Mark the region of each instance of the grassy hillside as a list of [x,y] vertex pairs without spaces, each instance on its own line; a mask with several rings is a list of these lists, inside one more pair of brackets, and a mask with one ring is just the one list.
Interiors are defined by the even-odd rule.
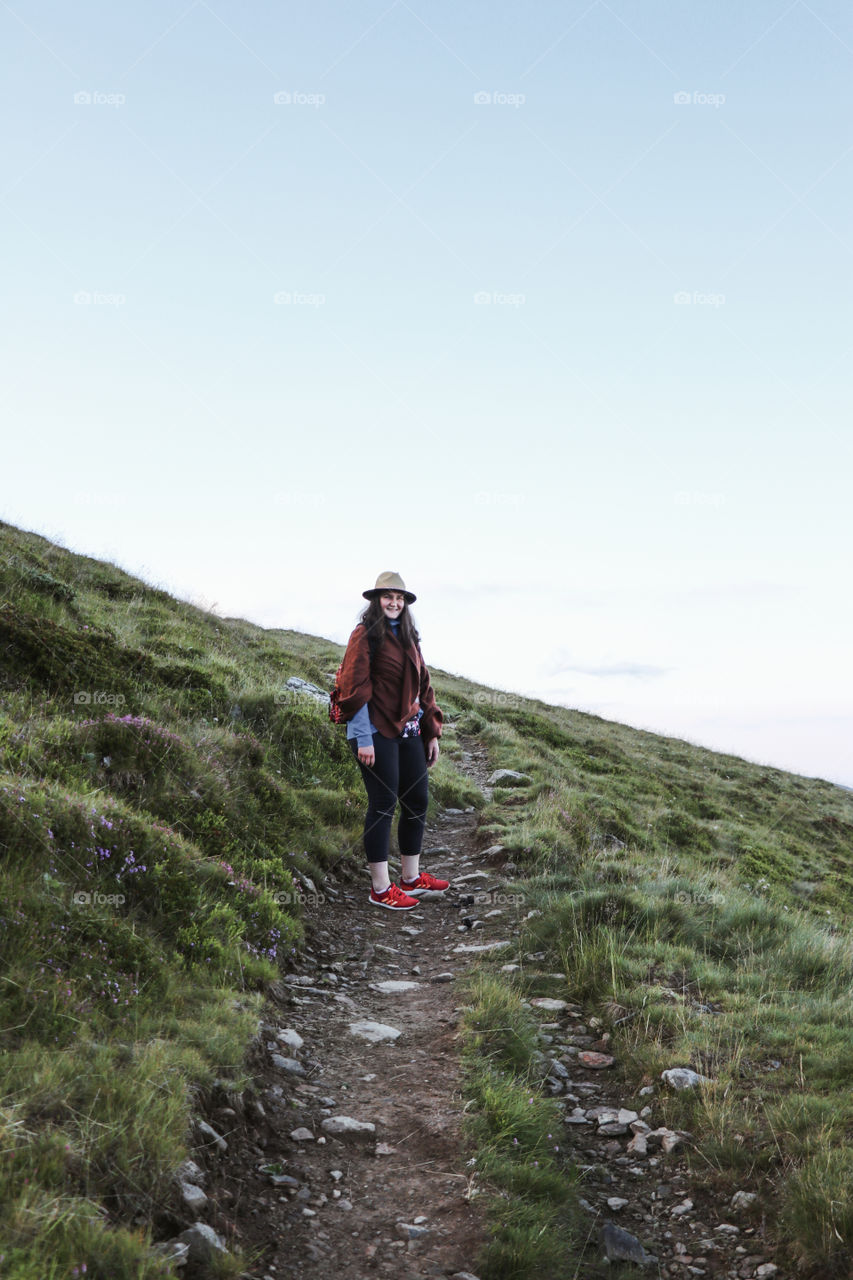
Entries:
[[[138,581],[112,565],[70,553],[33,534],[0,524],[0,1028],[0,1234],[3,1274],[16,1280],[59,1280],[86,1261],[86,1276],[114,1280],[171,1274],[147,1249],[178,1222],[170,1175],[190,1149],[192,1116],[211,1094],[252,1085],[242,1065],[257,1028],[264,987],[301,945],[299,879],[361,870],[362,784],[343,737],[320,704],[284,688],[294,674],[328,688],[342,649],[324,639],[213,616]],[[501,1061],[519,1086],[536,1088],[532,1052],[506,1050],[503,1031],[529,994],[565,994],[599,1010],[628,1083],[684,1060],[716,1079],[699,1094],[671,1098],[669,1119],[699,1135],[694,1159],[721,1181],[759,1187],[790,1251],[817,1275],[843,1274],[851,1259],[851,948],[853,796],[843,789],[480,686],[430,668],[448,722],[442,758],[431,774],[431,804],[477,805],[483,845],[499,842],[511,850],[525,894],[543,912],[526,924],[521,950],[548,954],[540,969],[564,973],[562,982],[521,972],[480,983],[472,995],[467,1043],[488,1048],[468,1069],[484,1163],[513,1187],[529,1227],[496,1242],[489,1275],[525,1275],[540,1264],[533,1223],[562,1198],[513,1162],[513,1111],[488,1113],[480,1072]],[[521,769],[532,781],[520,788],[497,790],[490,804],[456,768],[463,732],[484,742],[494,766]]]

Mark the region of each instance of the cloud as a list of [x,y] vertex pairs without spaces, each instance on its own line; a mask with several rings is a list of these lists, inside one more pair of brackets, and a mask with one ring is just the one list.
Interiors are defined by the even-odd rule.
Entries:
[[671,668],[651,664],[628,661],[617,661],[608,663],[588,664],[572,662],[564,652],[556,655],[550,664],[545,664],[542,669],[544,675],[556,678],[567,675],[581,675],[606,678],[617,677],[636,679],[649,679],[658,678],[670,672]]

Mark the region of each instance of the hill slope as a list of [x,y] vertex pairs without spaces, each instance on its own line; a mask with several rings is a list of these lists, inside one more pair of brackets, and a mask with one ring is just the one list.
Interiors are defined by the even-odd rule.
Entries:
[[[66,1276],[87,1259],[87,1275],[146,1277],[171,1273],[146,1245],[180,1226],[172,1175],[188,1150],[194,1115],[214,1089],[252,1090],[246,1050],[255,1042],[268,984],[299,957],[304,934],[300,887],[361,869],[362,787],[341,731],[330,725],[321,704],[286,687],[292,675],[328,688],[342,649],[324,639],[215,617],[147,586],[109,564],[73,554],[36,535],[0,524],[0,866],[2,870],[2,1218],[4,1274],[20,1279]],[[471,996],[466,1046],[478,1046],[468,1074],[472,1110],[486,1125],[471,1134],[498,1195],[510,1187],[523,1224],[481,1261],[488,1275],[544,1273],[536,1243],[536,1189],[530,1168],[513,1165],[511,1137],[525,1133],[485,1104],[483,1063],[528,1086],[544,1088],[529,1019],[531,997],[556,995],[593,1010],[625,1089],[678,1064],[695,1066],[715,1083],[661,1101],[663,1120],[690,1133],[694,1167],[723,1187],[748,1185],[759,1191],[780,1255],[819,1275],[845,1274],[851,1260],[850,1055],[852,794],[840,788],[478,685],[430,667],[447,722],[441,761],[431,774],[431,808],[475,806],[480,846],[499,844],[526,908],[518,920],[518,969],[489,975]],[[462,737],[526,777],[487,796],[461,768]],[[528,1050],[515,1058],[504,1041],[507,1018],[524,1017]]]

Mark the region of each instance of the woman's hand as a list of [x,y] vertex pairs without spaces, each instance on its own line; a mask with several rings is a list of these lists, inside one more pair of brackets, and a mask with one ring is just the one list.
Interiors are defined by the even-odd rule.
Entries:
[[369,747],[359,747],[357,753],[358,761],[366,766],[374,767],[375,763],[375,749],[372,745]]
[[437,762],[439,754],[439,743],[438,738],[432,738],[426,745],[426,757],[427,767],[430,768]]

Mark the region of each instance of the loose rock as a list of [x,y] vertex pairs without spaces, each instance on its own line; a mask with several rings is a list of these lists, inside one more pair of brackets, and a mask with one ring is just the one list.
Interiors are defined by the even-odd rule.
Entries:
[[634,1262],[642,1266],[646,1266],[657,1261],[656,1255],[648,1254],[637,1238],[608,1220],[604,1225],[602,1235],[602,1240],[606,1256],[609,1261],[627,1261]]
[[669,1085],[678,1091],[695,1087],[701,1083],[713,1083],[711,1079],[688,1068],[673,1068],[661,1072],[661,1078]]
[[389,1025],[369,1020],[363,1020],[349,1024],[349,1029],[352,1034],[374,1043],[386,1040],[394,1040],[401,1034],[400,1030]]
[[320,1124],[325,1133],[338,1137],[350,1137],[367,1136],[375,1133],[375,1125],[370,1122],[364,1122],[345,1115],[339,1115],[326,1118]]

